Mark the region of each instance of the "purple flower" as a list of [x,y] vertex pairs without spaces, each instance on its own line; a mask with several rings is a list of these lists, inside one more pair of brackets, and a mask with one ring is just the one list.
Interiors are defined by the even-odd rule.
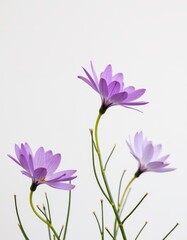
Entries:
[[30,147],[26,142],[25,144],[21,144],[21,148],[17,145],[15,145],[15,151],[17,158],[17,159],[9,155],[8,156],[24,169],[21,173],[32,179],[31,191],[35,191],[38,185],[42,184],[46,184],[54,188],[56,188],[66,190],[70,190],[74,188],[75,186],[69,183],[69,181],[77,177],[72,175],[77,171],[73,170],[67,170],[63,171],[55,172],[59,165],[61,160],[61,155],[59,154],[53,154],[52,150],[46,151],[45,151],[43,147],[41,147],[37,150],[35,154],[33,155]]
[[175,170],[174,168],[168,168],[169,163],[166,162],[167,158],[168,160],[169,155],[164,155],[166,156],[159,157],[162,148],[162,144],[155,145],[150,141],[143,137],[143,136],[142,132],[137,132],[135,135],[134,140],[134,144],[130,143],[132,142],[127,142],[130,152],[138,162],[139,163],[139,167],[135,175],[137,178],[141,173],[150,171],[157,172],[165,172]]
[[102,102],[101,106],[100,111],[101,114],[105,113],[108,107],[117,105],[121,105],[124,107],[129,108],[133,108],[130,106],[135,106],[147,104],[149,102],[139,101],[134,101],[140,98],[144,93],[146,89],[142,89],[134,90],[136,89],[132,86],[124,86],[123,78],[123,74],[122,73],[118,73],[114,75],[113,76],[112,70],[112,66],[110,65],[107,66],[104,71],[100,74],[100,78],[98,78],[91,62],[91,65],[92,77],[84,67],[83,69],[86,75],[86,77],[82,76],[78,76],[78,79],[79,78],[85,82],[90,86],[97,92],[100,94]]

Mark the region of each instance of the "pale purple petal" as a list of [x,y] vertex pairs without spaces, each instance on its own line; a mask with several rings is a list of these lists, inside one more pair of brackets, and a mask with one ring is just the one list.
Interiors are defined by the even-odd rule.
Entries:
[[142,132],[137,133],[139,132],[137,132],[134,138],[134,146],[136,153],[139,157],[142,157],[142,146],[143,136]]
[[136,106],[148,104],[148,102],[142,102],[144,101],[140,102],[126,102],[126,99],[123,103],[124,105],[131,106]]
[[160,155],[162,147],[162,145],[160,144],[156,145],[154,147],[154,152],[152,160],[153,161],[157,160],[159,155]]
[[30,171],[30,168],[28,163],[27,160],[24,155],[21,154],[19,158],[20,164],[25,170]]
[[57,180],[62,179],[60,178],[66,175],[66,171],[61,171],[59,172],[54,173],[51,175],[47,175],[46,180],[46,182]]
[[18,162],[15,158],[8,154],[7,156],[17,163],[17,164],[21,166],[20,162]]
[[109,99],[112,95],[119,93],[120,89],[120,85],[119,82],[115,81],[113,81],[113,82],[109,84],[108,89],[108,95]]
[[93,78],[92,77],[84,67],[83,69],[91,83],[96,90],[97,88],[97,86]]
[[78,76],[78,78],[82,80],[88,84],[90,86],[96,91],[98,91],[98,90],[95,85],[94,85],[89,81],[88,80],[88,79],[82,76]]
[[92,62],[90,62],[91,66],[92,73],[94,78],[94,80],[97,86],[98,84],[98,78],[93,66]]
[[20,153],[21,150],[17,144],[15,144],[15,152],[18,159],[19,159]]
[[41,167],[45,167],[45,155],[44,148],[42,147],[40,147],[36,152],[34,157],[33,160],[34,169]]
[[75,186],[75,185],[70,184],[66,183],[58,182],[47,182],[46,184],[54,188],[65,190],[71,190],[76,187]]
[[135,88],[133,86],[129,86],[125,88],[124,87],[124,91],[128,93],[129,94],[135,91]]
[[149,162],[151,159],[153,155],[154,151],[153,145],[151,143],[147,145],[144,150],[142,156],[142,161],[144,164]]
[[55,171],[58,167],[60,163],[61,159],[61,155],[60,154],[56,154],[51,157],[47,159],[46,158],[46,163],[45,165],[49,176],[50,175],[54,172],[55,172]]
[[26,149],[28,156],[30,154],[32,157],[32,151],[28,143],[25,143],[25,151]]
[[135,90],[134,92],[129,93],[127,98],[126,101],[128,102],[129,101],[133,101],[139,98],[145,93],[145,89],[137,89],[139,90]]
[[129,93],[123,92],[119,93],[118,93],[111,96],[110,101],[116,103],[121,103],[122,102],[127,98],[128,94]]
[[45,168],[38,168],[34,170],[33,174],[33,178],[40,180],[45,178],[47,174],[47,169]]
[[101,95],[105,97],[106,99],[108,96],[108,87],[105,79],[100,79],[99,86],[99,88]]
[[103,73],[102,72],[100,77],[102,80],[102,78],[106,80],[107,84],[111,83],[112,79],[112,66],[109,64],[105,69]]
[[123,74],[122,73],[118,73],[116,74],[112,77],[112,81],[116,81],[119,82],[121,91],[124,85],[123,80]]
[[163,156],[156,161],[162,162],[165,162],[167,160],[170,155],[169,154],[164,156]]
[[34,177],[30,174],[30,173],[25,171],[21,171],[22,174],[30,178]]

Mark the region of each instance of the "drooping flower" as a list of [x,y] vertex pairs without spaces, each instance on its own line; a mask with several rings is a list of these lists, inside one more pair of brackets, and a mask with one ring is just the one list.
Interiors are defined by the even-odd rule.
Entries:
[[35,191],[38,185],[42,184],[46,184],[54,188],[66,190],[70,190],[74,188],[75,186],[69,183],[69,181],[77,177],[73,175],[76,171],[77,170],[67,170],[63,171],[55,172],[59,165],[61,161],[61,155],[59,154],[53,154],[52,150],[46,151],[45,151],[43,147],[41,147],[35,152],[34,156],[30,147],[26,142],[25,144],[21,144],[21,148],[17,145],[15,145],[15,151],[17,158],[17,159],[9,155],[7,155],[25,170],[21,171],[24,175],[32,179],[31,191]]
[[113,76],[112,70],[112,66],[110,65],[107,66],[104,71],[100,74],[100,78],[98,78],[91,61],[91,66],[92,76],[84,67],[83,69],[86,75],[86,77],[82,76],[78,76],[78,79],[79,78],[85,82],[90,86],[97,92],[100,94],[102,103],[101,105],[100,112],[102,114],[111,106],[120,105],[127,108],[133,108],[133,106],[137,106],[146,104],[149,102],[139,101],[134,101],[140,98],[145,92],[145,89],[140,89],[134,90],[136,89],[132,86],[124,86],[123,78],[123,74],[122,73],[118,73],[114,75]]
[[161,144],[153,145],[152,141],[150,141],[143,137],[143,133],[138,131],[135,135],[134,139],[134,143],[132,145],[131,141],[127,142],[127,144],[130,150],[130,152],[138,162],[139,166],[137,171],[135,174],[136,178],[137,177],[144,172],[152,171],[153,172],[164,172],[176,170],[173,168],[169,168],[168,165],[170,164],[165,161],[168,159],[169,155],[165,155],[161,157],[159,157],[159,156],[161,152],[162,146]]

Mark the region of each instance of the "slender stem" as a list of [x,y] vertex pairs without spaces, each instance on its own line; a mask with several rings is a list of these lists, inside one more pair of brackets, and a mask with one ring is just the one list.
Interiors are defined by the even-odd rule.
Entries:
[[[48,232],[49,240],[52,240],[51,233],[51,231],[48,225],[47,226]],[[43,206],[43,209],[47,222],[48,220],[47,212],[45,206]],[[51,223],[51,220],[50,221]]]
[[124,191],[120,201],[118,205],[118,211],[119,211],[123,203],[125,196],[127,192],[127,191],[132,183],[136,178],[135,175],[129,182],[126,187]]
[[[131,190],[131,188],[129,188],[126,195],[123,203],[120,210],[119,215],[121,218],[121,215],[125,206],[126,203]],[[117,235],[118,234],[119,226],[117,226],[117,222],[115,218],[114,229],[114,235],[115,239]]]
[[162,240],[165,240],[174,230],[179,224],[180,223],[176,223],[176,224],[168,233]]
[[18,225],[25,239],[25,240],[29,240],[29,239],[26,234],[22,225],[18,210],[17,202],[16,195],[14,195],[15,208],[17,217],[19,224]]
[[143,230],[147,224],[149,222],[146,221],[143,226],[140,230],[135,238],[135,240],[137,240]]
[[114,236],[112,234],[107,227],[105,228],[108,233],[113,240],[115,240]]
[[138,203],[131,211],[124,219],[122,222],[123,224],[131,215],[138,207],[142,202],[148,194],[147,192]]
[[116,147],[116,146],[115,144],[111,151],[108,157],[104,166],[104,170],[106,170],[107,165]]
[[[50,206],[47,194],[46,192],[45,194],[46,201],[47,205],[47,209],[46,214],[47,216],[47,210],[48,212],[48,216],[47,217],[49,218],[49,222],[52,223],[51,213],[50,208]],[[51,231],[49,227],[50,226],[46,226],[48,227],[48,230],[49,240],[52,240],[51,235]]]
[[67,231],[69,220],[70,213],[71,201],[71,190],[69,190],[68,206],[68,208],[67,213],[65,226],[64,231],[63,240],[67,239],[66,238]]
[[118,191],[118,206],[120,201],[121,187],[123,178],[126,171],[127,170],[124,170],[120,179],[120,181]]
[[57,233],[54,228],[51,224],[51,223],[47,221],[39,215],[39,214],[36,210],[33,204],[33,191],[30,191],[30,196],[29,201],[30,199],[30,204],[31,208],[37,217],[51,229],[54,235],[57,239],[58,240],[60,240],[60,238],[59,238]]
[[102,237],[102,231],[100,223],[98,218],[95,212],[93,212],[95,218],[100,232],[100,233]]
[[98,136],[98,128],[99,122],[101,118],[102,114],[100,112],[99,114],[96,121],[95,126],[95,142],[97,150],[98,159],[99,159],[100,168],[103,180],[108,194],[110,200],[110,204],[112,207],[120,229],[123,239],[124,240],[128,239],[126,237],[126,236],[122,223],[120,219],[118,211],[115,205],[111,191],[109,187],[109,186],[105,173],[103,166],[100,150]]
[[110,204],[110,200],[104,190],[100,183],[99,178],[98,178],[96,169],[95,164],[94,148],[94,146],[97,152],[97,149],[94,142],[93,135],[93,130],[90,130],[92,143],[92,163],[95,177],[98,185],[101,191],[105,197],[109,202]]
[[103,200],[101,200],[101,216],[102,222],[101,220],[102,226],[101,224],[102,228],[102,237],[101,235],[102,239],[103,240],[104,240],[104,213],[103,204]]

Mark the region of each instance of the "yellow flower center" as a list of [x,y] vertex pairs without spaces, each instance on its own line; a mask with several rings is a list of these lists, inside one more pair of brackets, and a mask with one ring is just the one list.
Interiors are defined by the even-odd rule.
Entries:
[[38,181],[41,183],[45,182],[45,178],[42,178]]

